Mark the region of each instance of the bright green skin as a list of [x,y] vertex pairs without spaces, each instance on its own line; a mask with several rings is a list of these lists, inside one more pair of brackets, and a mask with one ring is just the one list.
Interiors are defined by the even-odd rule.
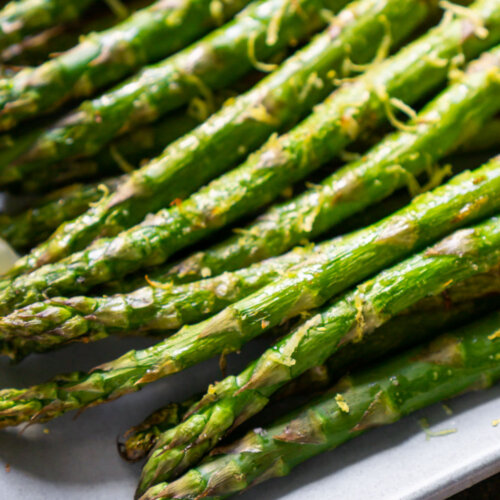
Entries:
[[[0,425],[16,425],[29,420],[48,420],[71,410],[101,403],[135,391],[149,383],[222,353],[239,350],[246,342],[286,320],[318,307],[335,295],[372,274],[388,266],[453,229],[499,210],[500,158],[472,173],[465,173],[432,192],[417,198],[407,207],[384,221],[344,238],[333,240],[329,248],[311,258],[301,267],[250,296],[230,306],[204,322],[184,327],[177,334],[150,348],[140,351],[133,351],[88,373],[78,372],[60,377],[32,389],[0,391]],[[474,267],[467,259],[470,276],[486,272],[482,256]],[[460,274],[459,264],[462,260],[452,259],[457,273],[457,280],[469,277],[468,273]],[[432,294],[433,289],[423,286],[418,289],[425,295]],[[484,262],[494,258],[495,251],[490,248]],[[433,259],[426,259],[432,269]]]
[[[365,337],[361,342],[346,344],[324,365],[311,369],[273,395],[272,399],[301,394],[309,394],[326,388],[354,366],[367,363],[402,348],[408,348],[429,338],[442,331],[462,325],[492,310],[497,302],[500,292],[500,273],[479,276],[466,281],[458,286],[446,290],[446,295],[433,297],[424,299],[408,310],[397,316],[372,334]],[[127,431],[120,441],[120,454],[127,461],[136,462],[147,456],[162,434],[182,422],[188,411],[199,400],[198,396],[180,404],[170,404],[152,414],[140,424]],[[401,331],[405,331],[405,336],[401,336]]]
[[[292,44],[307,38],[326,24],[319,12],[328,7],[335,9],[345,4],[348,0],[300,0],[296,3],[291,3],[287,0],[256,0],[231,21],[185,49],[154,65],[149,66],[111,90],[92,100],[86,101],[47,130],[41,130],[35,140],[30,142],[19,156],[10,151],[0,156],[0,185],[21,180],[29,176],[30,172],[67,158],[77,158],[94,154],[115,137],[141,124],[153,122],[161,116],[187,103],[192,97],[209,93],[211,89],[227,87],[252,69],[254,63],[250,56],[249,45],[255,36],[255,55],[259,61],[267,60]],[[266,41],[271,22],[277,16],[281,16],[280,28],[276,43],[268,45]],[[290,7],[281,14],[284,4]],[[185,29],[185,23],[178,28]]]
[[[344,344],[355,342],[426,296],[440,293],[454,280],[458,282],[476,275],[475,266],[485,273],[500,263],[500,219],[495,217],[475,227],[460,230],[426,250],[381,273],[344,295],[283,338],[237,376],[230,376],[215,385],[200,402],[192,413],[181,425],[168,431],[161,436],[142,473],[138,494],[143,493],[153,484],[176,477],[201,459],[226,433],[263,409],[275,391],[315,366],[320,366]],[[310,277],[308,285],[296,294],[289,294],[275,310],[258,306],[257,300],[262,291],[233,306],[241,314],[243,305],[254,303],[253,309],[245,309],[245,314],[267,318],[270,324],[275,324],[275,313],[278,308],[283,319],[305,303],[317,302],[324,290],[314,285]],[[379,233],[374,245],[381,245],[388,254],[395,247],[407,246],[415,235],[416,228],[420,233],[434,230],[427,224],[431,221],[425,217],[406,225],[405,234],[388,238],[387,233]],[[320,272],[317,265],[311,264],[304,267],[288,280],[298,282],[304,273]],[[335,261],[330,260],[323,278],[336,282]],[[373,257],[365,250],[356,262],[356,267],[364,267]],[[268,303],[273,301],[273,285],[268,288]],[[239,319],[241,325],[249,322]]]
[[464,144],[460,151],[467,152],[494,150],[498,148],[500,133],[500,118],[496,118],[484,126],[480,134],[477,135],[472,142]]
[[[489,338],[500,329],[500,316],[498,312],[440,337],[428,344],[395,357],[375,367],[342,379],[339,384],[318,400],[279,420],[266,429],[256,429],[238,441],[215,450],[214,455],[171,484],[161,484],[151,489],[143,496],[142,500],[174,498],[179,499],[221,499],[237,493],[265,480],[286,475],[297,465],[318,454],[334,448],[371,428],[392,423],[417,410],[468,391],[487,388],[500,379],[500,340]],[[348,413],[342,411],[335,398],[340,394],[350,409]]]
[[[329,135],[328,128],[338,129],[341,116],[346,112],[344,107],[340,116],[331,112],[317,113],[305,121],[306,125],[318,120],[323,126],[316,128],[316,135],[306,133],[311,127],[301,125],[281,139],[274,140],[264,154],[254,155],[242,166],[217,179],[181,204],[148,217],[142,224],[112,239],[101,239],[84,251],[15,279],[12,284],[0,292],[0,313],[7,314],[16,308],[41,300],[45,297],[85,291],[98,284],[126,275],[143,267],[163,263],[175,252],[197,241],[248,212],[272,200],[291,182],[307,175],[314,167],[318,167],[335,146],[339,134]],[[328,228],[337,208],[340,213],[336,222],[389,195],[408,181],[408,174],[418,174],[468,138],[464,130],[472,134],[500,108],[500,47],[486,54],[472,65],[467,75],[456,84],[450,87],[419,114],[417,120],[420,124],[411,131],[390,136],[374,149],[367,159],[336,174],[334,186],[347,184],[342,197],[335,193],[340,203],[326,205],[332,208],[324,219]],[[313,215],[319,210],[314,196],[308,208]],[[309,228],[308,221],[299,216],[296,226]],[[277,160],[269,167],[269,157]]]
[[[0,58],[4,64],[22,66],[37,66],[43,63],[55,53],[59,53],[70,49],[79,43],[79,37],[83,34],[87,34],[93,31],[101,31],[109,28],[117,24],[119,19],[115,13],[111,11],[105,1],[101,1],[102,9],[98,4],[86,15],[75,21],[54,26],[32,36],[26,37],[18,43],[10,46],[1,52]],[[148,0],[128,0],[126,8],[130,14],[152,2]]]
[[[112,141],[109,147],[99,152],[95,157],[65,164],[64,169],[50,167],[34,173],[22,188],[24,192],[41,191],[49,185],[61,183],[76,177],[98,177],[106,173],[115,174],[121,169],[116,160],[116,154],[134,168],[138,167],[141,161],[158,153],[167,144],[195,128],[199,123],[198,119],[186,113],[180,112],[168,116],[153,126],[142,127]],[[63,223],[76,217],[88,210],[90,204],[99,201],[105,193],[98,187],[104,183],[112,193],[123,177],[116,177],[111,179],[91,184],[76,184],[58,190],[43,198],[40,204],[33,208],[14,216],[0,215],[0,236],[10,243],[15,249],[28,249],[45,240]]]
[[214,278],[165,289],[152,286],[143,287],[132,293],[92,298],[88,297],[56,298],[33,304],[0,319],[0,353],[15,359],[19,359],[33,352],[44,352],[77,341],[86,343],[99,340],[111,334],[143,333],[154,331],[170,332],[180,329],[183,325],[196,323],[220,311],[229,305],[247,296],[280,277],[293,266],[299,265],[312,254],[312,249],[299,248],[281,256],[232,273],[223,274]]
[[[464,97],[463,107],[453,104],[466,89],[457,86],[449,90],[420,113],[417,120],[423,123],[413,132],[400,132],[386,138],[360,159],[341,168],[321,182],[295,198],[270,208],[255,221],[223,242],[205,251],[198,252],[176,264],[153,275],[159,281],[185,282],[200,279],[208,274],[214,275],[248,266],[253,263],[282,253],[304,241],[315,239],[348,218],[387,198],[398,189],[409,184],[409,177],[418,177],[459,144],[465,144],[483,134],[483,110],[490,118],[500,110],[500,102],[497,97],[500,91],[498,58],[496,71],[487,77],[490,82],[496,81],[486,92],[487,96],[484,101],[481,77],[475,73],[478,67],[472,66],[468,80],[471,101]],[[230,222],[237,211],[239,202],[247,210],[262,197],[268,203],[270,190],[256,179],[242,196],[229,198],[227,202],[230,215],[223,222]],[[208,213],[213,206],[218,206],[217,216],[223,218],[221,197],[216,198],[207,190],[206,197],[213,197],[214,202],[211,206],[207,202],[199,203]],[[219,193],[223,182],[228,186],[227,178],[214,183],[213,191]],[[486,133],[493,135],[496,123],[492,122]],[[490,143],[490,136],[485,134],[485,145]],[[435,116],[438,122],[436,126],[429,120]],[[308,158],[307,167],[315,160]],[[477,95],[473,96],[475,85],[478,89]],[[230,193],[234,193],[237,188],[231,186]],[[500,57],[500,48],[493,52]],[[318,147],[313,151],[318,159]],[[255,177],[261,172],[256,167]],[[465,137],[464,132],[475,136]],[[170,223],[175,218],[169,214]],[[416,158],[411,158],[414,153],[418,154]],[[486,111],[490,105],[492,112]],[[278,184],[280,190],[285,186]],[[487,105],[481,111],[482,104]],[[394,168],[398,164],[402,169]]]
[[54,25],[76,19],[90,6],[97,0],[22,0],[18,1],[12,1],[0,10],[0,51],[8,46],[19,42],[26,36],[39,32]]
[[[196,189],[232,166],[265,141],[271,133],[289,126],[327,95],[334,87],[330,71],[335,70],[341,75],[346,55],[357,54],[356,62],[371,61],[387,31],[387,19],[392,21],[392,40],[396,43],[427,19],[433,9],[427,4],[413,0],[363,0],[351,4],[336,18],[346,25],[341,30],[336,24],[291,58],[253,89],[222,109],[194,131],[167,148],[163,155],[132,175],[129,180],[118,192],[106,199],[77,219],[62,226],[49,241],[18,262],[9,276],[19,275],[49,262],[53,262],[88,245],[97,236],[112,236],[142,220],[146,214],[153,213],[176,199],[183,199]],[[255,118],[257,112],[268,114],[273,119],[264,121]],[[414,91],[421,96],[426,89],[420,81]],[[314,85],[315,75],[323,84]],[[444,80],[446,72],[442,71],[439,80]],[[431,69],[429,79],[433,82]]]
[[85,35],[78,45],[36,68],[27,68],[9,80],[4,80],[0,86],[0,130],[11,129],[23,121],[58,108],[69,99],[90,96],[100,89],[120,80],[146,65],[180,50],[213,28],[229,19],[246,5],[251,0],[225,0],[221,2],[220,18],[212,16],[211,1],[203,0],[159,0],[135,13],[117,25],[101,32]]

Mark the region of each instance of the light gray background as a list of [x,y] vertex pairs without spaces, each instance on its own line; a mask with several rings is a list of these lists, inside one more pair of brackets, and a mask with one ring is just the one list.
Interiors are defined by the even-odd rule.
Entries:
[[[466,395],[449,402],[454,414],[448,417],[440,404],[409,417],[396,424],[372,431],[329,453],[319,456],[295,470],[289,477],[270,481],[239,497],[243,500],[259,499],[320,500],[339,498],[350,500],[365,500],[442,499],[500,471],[500,428],[492,425],[493,420],[500,419],[500,386],[488,391]],[[71,413],[46,425],[32,426],[21,434],[17,428],[0,432],[0,499],[19,500],[86,500],[131,499],[140,473],[140,466],[123,463],[116,451],[116,436],[158,407],[172,400],[179,400],[206,388],[207,381],[221,378],[217,362],[211,361],[152,385],[141,392],[87,411],[77,419]],[[151,342],[144,339],[109,339],[93,345],[78,345],[43,356],[33,356],[17,366],[11,366],[6,359],[0,359],[0,387],[21,387],[42,381],[58,373],[89,368],[114,358],[129,349],[145,347]],[[251,345],[244,356],[231,355],[229,367],[234,372],[265,348],[266,340]],[[457,433],[428,440],[417,422],[424,415],[435,431],[457,428]],[[7,256],[0,254],[0,264],[7,264]],[[9,464],[10,472],[4,467]]]

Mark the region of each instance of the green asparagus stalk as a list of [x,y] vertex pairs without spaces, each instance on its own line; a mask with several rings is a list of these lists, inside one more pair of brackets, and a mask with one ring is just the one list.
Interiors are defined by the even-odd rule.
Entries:
[[[472,269],[476,266],[486,272],[500,264],[500,218],[494,217],[477,226],[457,231],[437,244],[366,281],[299,326],[268,350],[239,375],[229,377],[212,387],[182,424],[161,436],[144,469],[138,490],[139,495],[152,485],[179,475],[199,461],[227,432],[263,409],[275,391],[309,369],[322,364],[344,344],[361,340],[365,335],[426,296],[439,293],[453,282],[458,282],[478,274]],[[317,301],[317,297],[324,291],[309,280],[307,288],[295,296],[295,303],[288,301],[288,309],[279,307],[282,319],[298,309],[305,310],[301,303]],[[393,239],[393,235],[379,235],[379,240],[389,240],[393,246],[409,245],[418,226],[419,232],[431,230],[422,218],[414,225],[407,224],[408,220],[400,219],[407,229],[404,238]],[[271,325],[275,323],[275,310],[259,307],[255,301],[260,292],[239,303],[255,303],[251,314],[265,318]],[[295,274],[312,272],[319,266],[307,265]],[[337,274],[330,273],[335,266],[330,260],[328,278],[334,281]],[[366,256],[358,260],[356,266],[361,266],[372,257]],[[241,325],[248,322],[240,319]],[[267,291],[272,295],[271,286]]]
[[[334,85],[332,78],[336,73],[343,76],[347,52],[357,55],[356,63],[370,61],[380,47],[385,48],[389,26],[394,45],[427,19],[432,9],[429,4],[408,0],[364,0],[353,3],[338,16],[331,27],[248,93],[237,99],[195,130],[166,149],[163,155],[133,175],[117,193],[103,200],[80,218],[61,227],[49,241],[18,263],[10,276],[17,275],[81,249],[99,235],[114,235],[142,220],[144,216],[186,196],[229,167],[263,142],[274,131],[288,126],[329,93]],[[442,55],[450,55],[464,44],[466,54],[477,53],[490,42],[484,41],[463,40],[457,33],[464,20],[452,23],[452,27],[435,33]],[[448,69],[429,64],[416,73],[427,76],[415,86],[415,94],[421,95],[446,78]],[[500,22],[496,4],[481,5],[488,1],[482,0],[476,8],[480,17],[490,26],[490,41],[500,35]],[[391,80],[394,84],[401,75],[412,74],[411,68],[422,67],[409,57],[399,65],[403,71]],[[403,83],[407,85],[413,80],[408,76]]]
[[[420,189],[416,177],[430,170],[430,183],[440,179],[441,171],[433,165],[449,151],[439,150],[447,145],[474,141],[473,137],[465,138],[463,131],[475,128],[469,122],[471,115],[462,110],[448,122],[446,116],[449,105],[455,98],[453,87],[443,97],[417,116],[413,123],[427,123],[417,126],[410,124],[410,128],[389,137],[358,160],[339,169],[318,185],[313,186],[302,194],[268,210],[255,221],[226,240],[205,251],[198,252],[154,277],[160,281],[176,280],[187,281],[199,279],[207,275],[214,275],[248,266],[254,262],[280,254],[303,241],[317,238],[347,218],[359,213],[390,195],[397,189],[407,185],[413,191]],[[247,193],[239,198],[248,208],[249,200],[256,201],[256,193],[249,187]],[[494,95],[500,93],[497,87],[490,96],[494,102],[492,117],[498,110],[499,101]],[[256,188],[267,195],[270,190],[257,183]],[[477,78],[477,67],[473,67],[471,79]],[[500,73],[497,67],[496,74],[490,76],[498,82]],[[231,215],[235,212],[235,201],[231,198]],[[222,201],[217,198],[218,214],[222,218],[220,206]],[[479,122],[473,119],[479,130],[484,128]],[[418,159],[411,158],[413,154],[420,154]],[[387,151],[396,151],[395,156]],[[228,192],[235,192],[233,187]]]
[[35,172],[19,186],[22,193],[37,193],[44,192],[58,185],[66,185],[71,181],[113,176],[128,172],[143,165],[162,152],[165,146],[192,130],[237,95],[246,91],[259,81],[261,73],[253,72],[230,88],[224,89],[213,94],[209,102],[195,97],[185,109],[168,114],[153,124],[134,129],[126,134],[117,137],[95,155],[91,157],[65,161],[61,164],[53,164]]
[[16,250],[28,249],[38,242],[47,238],[63,222],[84,212],[91,204],[96,202],[109,191],[115,190],[121,178],[116,178],[93,184],[75,184],[55,191],[45,198],[37,205],[17,215],[0,214],[0,237],[9,243]]
[[481,133],[476,136],[473,141],[466,143],[461,147],[461,151],[466,153],[471,152],[493,150],[498,149],[499,145],[500,129],[500,118],[497,118],[486,124]]
[[136,12],[119,24],[104,31],[84,36],[78,45],[36,68],[27,68],[11,79],[3,81],[0,87],[0,130],[10,129],[25,120],[59,108],[68,99],[85,97],[95,94],[99,89],[121,80],[145,65],[159,60],[183,48],[219,24],[229,19],[251,0],[227,0],[218,3],[217,15],[214,15],[213,2],[205,0],[185,0],[173,3],[163,0],[158,0],[151,5]]
[[[49,185],[65,182],[69,179],[86,177],[95,178],[107,174],[112,175],[139,167],[140,163],[147,158],[154,156],[163,149],[164,145],[170,143],[196,127],[206,115],[193,113],[189,111],[171,114],[152,126],[142,127],[112,141],[109,146],[92,158],[68,162],[63,169],[49,167],[32,175],[23,185],[23,192],[41,191]],[[89,184],[77,184],[61,188],[43,198],[35,207],[15,216],[0,215],[0,236],[10,243],[14,248],[21,249],[30,248],[49,237],[55,229],[65,222],[79,216],[105,195],[115,191],[124,176],[120,176]],[[223,101],[223,94],[215,96],[213,104],[218,107]],[[216,110],[208,108],[202,112],[210,113]]]
[[[111,90],[92,100],[86,101],[47,130],[40,130],[35,139],[27,142],[19,157],[10,151],[0,157],[0,184],[21,180],[37,169],[68,158],[87,156],[98,151],[113,138],[141,124],[150,123],[167,112],[182,106],[193,97],[200,95],[209,99],[211,90],[225,87],[250,71],[257,61],[266,61],[288,46],[308,37],[326,24],[321,15],[322,9],[331,7],[335,9],[345,4],[348,0],[300,0],[294,3],[287,0],[256,0],[232,21],[176,54],[154,65],[149,66]],[[279,29],[275,32],[271,31],[277,21]],[[208,8],[211,2],[199,1]],[[182,23],[178,28],[184,30],[186,23]],[[24,145],[24,137],[18,140]]]
[[[344,138],[335,133],[340,129],[345,108],[338,116],[329,111],[318,112],[293,131],[273,141],[265,153],[254,155],[243,165],[216,180],[184,202],[147,218],[144,223],[112,239],[101,239],[84,251],[76,253],[57,263],[45,266],[28,275],[20,276],[0,293],[0,312],[7,314],[13,309],[51,296],[84,291],[95,285],[130,273],[144,266],[163,263],[175,252],[199,240],[223,226],[270,201],[293,181],[305,176],[315,167],[319,166]],[[346,194],[334,193],[340,203],[329,204],[328,221],[333,220],[338,208],[339,220],[389,195],[462,142],[468,138],[465,127],[470,135],[500,108],[500,47],[480,58],[460,81],[448,89],[420,113],[410,125],[410,129],[399,132],[381,143],[368,158],[336,174],[331,192],[338,186],[347,185]],[[311,139],[311,124],[321,124],[316,128],[318,140]],[[306,225],[300,216],[298,227]]]
[[[350,286],[453,230],[499,209],[500,157],[476,171],[462,174],[444,186],[417,198],[405,209],[369,228],[340,239],[333,240],[328,250],[316,254],[305,262],[303,266],[246,298],[230,306],[204,322],[185,327],[176,334],[152,347],[141,351],[133,351],[88,373],[77,372],[57,378],[44,384],[25,390],[8,389],[0,392],[0,425],[16,425],[26,421],[42,421],[57,417],[70,410],[98,404],[138,390],[145,385],[224,352],[239,350],[246,342],[279,324],[285,319],[295,317],[317,307]],[[453,258],[451,264],[455,267],[456,281],[489,271],[478,261],[472,266],[467,251],[462,258]],[[432,290],[422,285],[419,289],[424,295],[433,294]],[[490,248],[486,260],[494,258],[495,250]],[[470,276],[462,272],[460,263],[465,264]],[[427,262],[431,263],[435,259],[428,257]]]
[[277,279],[292,267],[300,264],[313,253],[314,249],[300,247],[282,256],[266,261],[236,272],[223,274],[214,278],[175,287],[164,287],[153,283],[134,292],[94,298],[90,297],[56,298],[33,304],[0,319],[0,353],[17,360],[33,352],[44,352],[77,341],[86,343],[99,340],[111,334],[142,333],[156,331],[168,332],[178,330],[184,325],[201,321]]
[[21,41],[24,37],[41,31],[54,25],[70,21],[76,19],[97,0],[76,0],[69,2],[66,0],[21,0],[10,2],[0,10],[0,51],[8,46]]
[[[339,349],[338,353],[320,367],[313,368],[285,386],[273,396],[272,401],[277,398],[308,394],[325,389],[333,384],[341,374],[362,362],[364,364],[393,352],[427,340],[438,333],[464,324],[492,310],[498,299],[500,292],[500,273],[495,273],[478,276],[445,290],[442,295],[424,299],[394,318],[358,343],[347,344]],[[190,409],[200,399],[195,397],[179,404],[172,403],[156,411],[138,425],[128,430],[119,441],[119,450],[122,457],[128,461],[135,462],[145,458],[156,444],[161,434],[180,424]],[[403,330],[405,335],[400,335]]]
[[[105,2],[99,2],[105,6],[101,9],[96,5],[89,14],[75,21],[56,25],[32,36],[26,37],[18,43],[12,45],[1,51],[0,59],[4,64],[23,66],[38,66],[54,55],[70,49],[78,44],[80,36],[95,31],[101,31],[116,25],[119,17],[107,7]],[[131,13],[153,2],[149,0],[129,0],[126,7],[128,12]]]
[[133,462],[139,461],[147,455],[154,445],[159,435],[169,429],[179,424],[193,404],[197,402],[199,398],[195,396],[191,399],[185,401],[179,404],[175,403],[170,404],[154,412],[142,422],[138,425],[128,430],[118,444],[118,448],[122,457],[128,461]]
[[371,428],[392,423],[417,410],[468,391],[487,388],[500,379],[500,340],[496,337],[500,327],[500,314],[494,314],[440,337],[428,344],[393,358],[375,367],[342,379],[334,388],[318,400],[279,420],[266,429],[255,429],[238,441],[214,450],[214,455],[171,484],[161,484],[151,489],[143,496],[142,500],[211,498],[216,499],[225,498],[270,478],[284,476],[296,466],[315,455],[334,448]]

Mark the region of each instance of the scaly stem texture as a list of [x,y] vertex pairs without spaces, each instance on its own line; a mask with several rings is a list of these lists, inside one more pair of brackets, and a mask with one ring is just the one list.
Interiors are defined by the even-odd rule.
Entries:
[[[0,425],[16,425],[29,420],[48,420],[71,410],[101,403],[138,390],[146,384],[222,353],[239,350],[246,342],[279,324],[285,319],[294,317],[320,306],[332,297],[366,277],[384,268],[455,228],[499,209],[500,158],[475,172],[462,174],[444,186],[417,198],[409,206],[377,224],[346,237],[332,241],[330,247],[310,258],[298,269],[201,323],[181,329],[177,334],[150,348],[140,351],[133,351],[88,373],[77,372],[57,378],[45,384],[24,390],[5,390],[0,392]],[[465,273],[461,274],[459,264],[464,264],[471,275],[487,272],[478,257],[472,266],[470,256],[466,251],[462,258],[452,255],[450,259],[435,257],[456,267],[457,280],[470,277]],[[418,289],[426,296],[434,291],[423,286]],[[487,253],[494,260],[495,252],[490,246]],[[474,237],[471,241],[470,250],[479,240]],[[429,256],[426,260],[430,265],[434,260]]]
[[[180,112],[168,116],[153,126],[139,128],[112,141],[109,146],[92,158],[68,162],[63,169],[59,168],[54,172],[52,166],[35,173],[23,184],[24,192],[43,191],[48,185],[61,183],[74,178],[91,177],[96,178],[106,173],[115,174],[121,170],[137,168],[142,160],[156,155],[167,144],[195,128],[201,122],[192,113]],[[115,191],[117,186],[126,179],[121,176],[90,184],[76,184],[62,188],[44,197],[35,207],[14,216],[0,215],[0,236],[16,249],[27,249],[48,238],[61,224],[82,214],[93,204],[99,201],[103,196]]]
[[[327,101],[317,112],[291,132],[273,141],[263,152],[251,156],[245,164],[214,181],[184,202],[147,218],[142,224],[123,233],[113,239],[101,239],[84,251],[15,279],[11,285],[0,292],[0,312],[8,313],[14,308],[38,301],[43,297],[84,291],[95,285],[126,275],[143,267],[163,263],[174,253],[208,235],[239,217],[270,201],[293,181],[304,177],[315,167],[319,167],[345,138],[336,132],[342,127],[342,114],[336,118]],[[338,211],[337,221],[389,195],[466,139],[468,133],[476,130],[500,108],[500,47],[485,54],[473,64],[465,77],[449,88],[420,113],[410,125],[410,131],[397,133],[381,143],[365,161],[341,171],[330,190],[330,196],[336,196],[340,203],[328,204],[328,215],[320,219],[327,228]],[[308,207],[314,215],[317,211],[317,197],[308,197]],[[308,227],[308,221],[298,216],[298,228]],[[337,193],[337,186],[346,187],[344,193]],[[373,80],[369,83],[376,88]]]
[[[428,339],[440,332],[460,326],[493,310],[500,294],[500,274],[498,271],[466,280],[458,285],[445,290],[442,295],[425,298],[407,310],[397,316],[371,334],[364,337],[361,342],[347,344],[341,347],[337,353],[322,366],[311,369],[273,395],[272,399],[312,393],[330,387],[341,375],[356,366],[366,364],[387,354],[411,347]],[[120,440],[120,454],[125,460],[134,462],[145,458],[156,444],[162,434],[182,422],[189,410],[199,399],[193,398],[180,404],[170,404],[153,413],[140,424],[128,430]]]
[[171,484],[161,484],[149,490],[140,500],[212,498],[219,499],[233,495],[265,480],[286,475],[297,465],[318,454],[330,450],[372,428],[392,423],[417,410],[468,391],[487,388],[500,379],[500,340],[497,335],[500,327],[500,314],[495,313],[476,322],[439,337],[428,344],[395,357],[375,367],[342,379],[334,388],[318,400],[279,420],[266,429],[255,429],[237,442],[215,449],[212,456]]
[[[190,281],[247,266],[254,262],[280,254],[305,240],[314,239],[328,231],[341,222],[389,196],[396,190],[407,185],[413,195],[421,189],[415,178],[428,171],[430,184],[441,180],[441,174],[437,161],[459,144],[466,144],[475,138],[467,135],[477,129],[480,137],[484,122],[480,111],[482,96],[472,97],[470,111],[456,109],[457,113],[452,112],[455,105],[451,105],[465,89],[457,85],[428,107],[402,131],[386,138],[360,159],[343,167],[321,182],[295,198],[269,209],[255,221],[227,240],[205,251],[198,252],[154,276],[158,281]],[[499,67],[497,60],[497,66],[487,79],[495,80],[488,98],[493,107],[493,114],[486,113],[486,120],[500,110],[500,101],[494,96],[500,92]],[[474,73],[464,83],[473,87],[480,81]],[[256,200],[254,191],[248,187],[249,200]],[[479,67],[472,65],[469,72],[475,73]],[[234,201],[231,197],[231,212],[234,213]],[[219,211],[222,202],[217,200]],[[498,49],[495,58],[500,56]]]
[[162,331],[166,336],[169,331],[179,330],[184,325],[197,323],[256,291],[280,277],[294,265],[299,265],[313,253],[310,248],[299,248],[282,256],[235,272],[223,274],[214,278],[174,287],[155,285],[143,287],[132,293],[92,298],[88,297],[56,298],[33,304],[0,319],[0,353],[17,360],[32,352],[44,352],[75,341],[86,343],[102,339],[111,334],[143,333],[153,331]]
[[[138,492],[142,493],[153,484],[176,477],[196,463],[212,448],[228,430],[234,428],[266,406],[271,395],[282,386],[313,367],[323,364],[342,345],[360,340],[365,335],[426,296],[440,293],[453,281],[461,281],[477,274],[473,267],[486,272],[500,264],[500,218],[495,217],[475,227],[460,230],[424,251],[383,272],[349,292],[291,332],[238,375],[229,377],[212,387],[184,422],[161,436],[143,471]],[[320,291],[311,287],[300,299],[315,296]],[[329,273],[331,280],[336,279]]]
[[[115,235],[175,200],[183,199],[199,187],[226,170],[266,140],[271,133],[289,126],[329,93],[334,87],[333,77],[343,74],[346,58],[356,53],[356,62],[370,62],[380,47],[385,47],[389,28],[393,46],[429,18],[433,9],[427,4],[413,0],[363,0],[351,4],[339,15],[329,29],[292,57],[253,89],[222,109],[194,131],[180,139],[165,150],[164,154],[131,176],[118,192],[102,201],[78,219],[62,226],[52,238],[18,263],[10,276],[26,272],[47,263],[59,260],[66,255],[83,248],[97,236]],[[446,79],[447,69],[437,69],[434,63],[420,66],[421,59],[408,59],[387,69],[386,80],[392,79],[393,87],[397,87],[396,81],[403,80],[401,87],[413,87],[415,95],[421,96],[437,82]],[[448,48],[453,45],[455,53],[462,45],[462,21],[443,34],[439,44]],[[490,39],[500,36],[500,7],[492,15],[490,5],[480,11],[489,19],[499,19],[492,24]],[[489,43],[472,41],[473,37],[463,41],[467,54],[479,51]],[[336,116],[349,108],[338,98]],[[405,77],[415,67],[420,78]],[[443,55],[449,54],[450,50],[443,49]],[[364,101],[361,107],[369,107]]]
[[[23,38],[20,42],[10,46],[0,52],[0,60],[5,64],[17,66],[30,66],[34,67],[42,64],[53,55],[68,50],[78,44],[80,36],[95,31],[102,31],[116,25],[120,17],[107,6],[105,1],[101,1],[102,9],[98,6],[79,19],[62,24],[58,24],[36,34]],[[127,12],[131,13],[150,4],[150,0],[128,0],[126,7]]]
[[78,18],[89,6],[93,4],[97,0],[73,0],[69,2],[68,0],[22,0],[18,1],[12,1],[0,10],[0,51],[8,46],[19,42],[26,36],[36,33],[60,23],[71,21]]
[[181,49],[214,27],[230,18],[251,0],[227,0],[217,3],[220,7],[215,17],[212,2],[205,0],[183,0],[176,2],[158,0],[150,6],[138,11],[119,24],[101,32],[85,35],[78,45],[35,68],[27,68],[12,78],[3,81],[0,87],[0,130],[6,130],[14,127],[25,120],[56,109],[69,99],[90,96],[99,89],[119,81],[143,66],[167,56]]
[[[348,0],[299,0],[295,3],[288,0],[257,0],[233,20],[185,49],[154,65],[145,68],[129,79],[93,100],[86,101],[47,130],[40,130],[35,139],[24,146],[20,155],[16,156],[18,148],[0,156],[0,184],[21,180],[29,176],[30,172],[67,158],[87,156],[95,153],[116,136],[142,124],[154,121],[167,112],[186,104],[192,97],[201,95],[209,99],[211,90],[225,87],[240,78],[252,68],[256,58],[266,60],[277,54],[291,44],[306,39],[325,24],[320,13],[325,7],[343,5]],[[268,44],[268,37],[273,21],[279,17],[279,30]],[[201,1],[207,8],[212,2]],[[179,27],[184,30],[188,22]],[[21,136],[19,143],[25,142]]]

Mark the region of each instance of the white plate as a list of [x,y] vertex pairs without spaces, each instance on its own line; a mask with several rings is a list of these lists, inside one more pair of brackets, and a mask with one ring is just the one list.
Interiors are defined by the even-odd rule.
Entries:
[[[500,427],[492,427],[492,421],[500,418],[500,386],[487,391],[463,396],[448,403],[455,413],[448,417],[440,404],[409,417],[394,425],[372,431],[329,453],[319,456],[298,468],[288,477],[270,481],[239,497],[243,500],[261,499],[266,500],[326,500],[336,498],[363,500],[443,499],[500,470]],[[19,500],[110,500],[131,499],[140,471],[139,466],[126,464],[117,456],[115,440],[118,434],[156,408],[170,400],[179,400],[206,387],[206,380],[214,380],[220,377],[216,362],[207,362],[186,372],[157,383],[141,392],[103,406],[91,409],[74,421],[73,415],[67,415],[44,426],[33,426],[21,434],[16,429],[0,432],[0,462],[10,465],[10,472],[0,467],[0,499]],[[4,360],[0,360],[0,386],[22,386],[43,380],[59,372],[87,368],[115,357],[127,349],[148,345],[145,340],[128,340],[109,339],[93,346],[76,346],[44,356],[33,356],[18,366],[11,366]],[[457,428],[457,433],[427,440],[417,421],[425,415],[434,430]],[[244,365],[245,359],[233,355],[230,360],[230,369],[235,370]],[[262,343],[251,346],[253,357],[264,347]]]

